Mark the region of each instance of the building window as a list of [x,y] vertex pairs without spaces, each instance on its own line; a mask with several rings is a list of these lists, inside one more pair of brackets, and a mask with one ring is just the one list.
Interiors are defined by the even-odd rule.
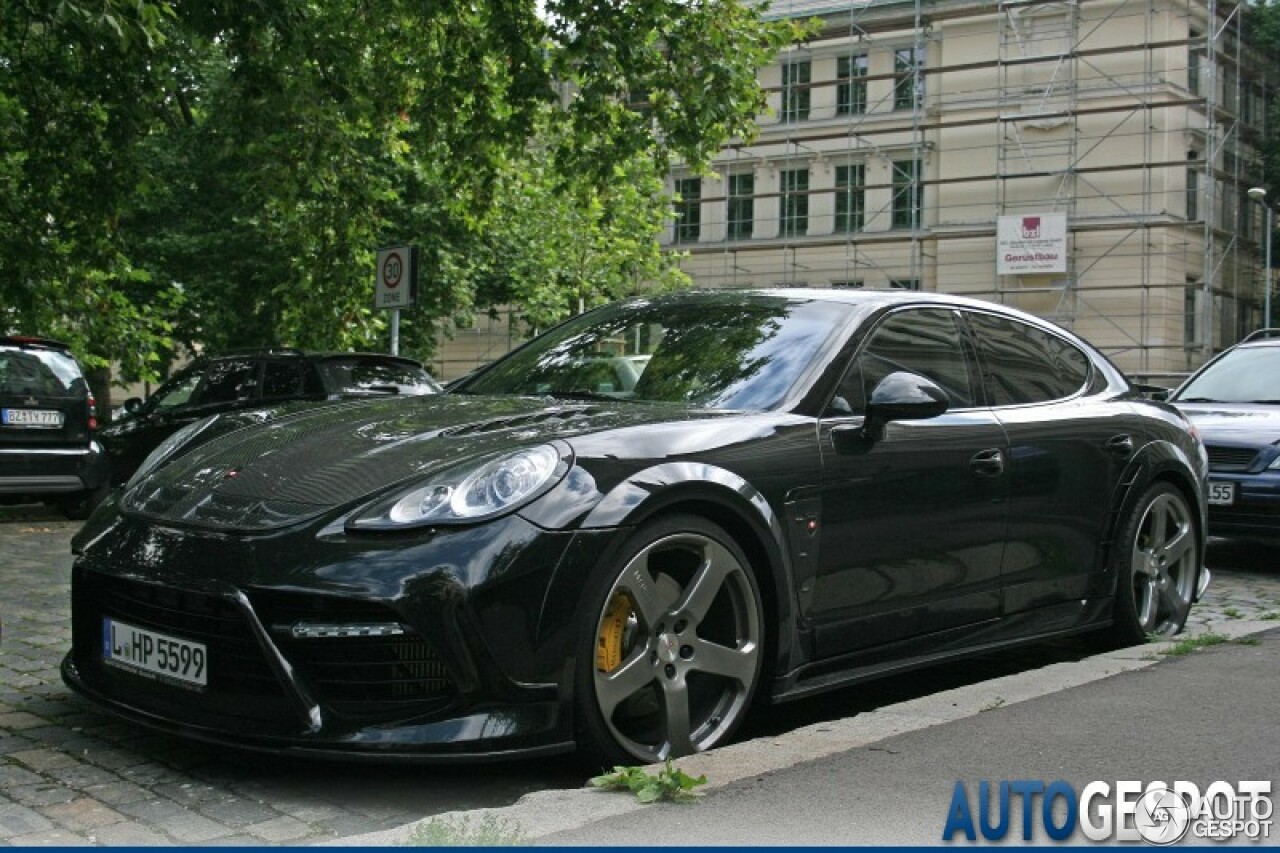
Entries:
[[864,289],[864,282],[858,278],[854,280],[833,280],[830,286],[834,289]]
[[1193,347],[1197,342],[1198,310],[1197,312],[1199,283],[1196,279],[1188,277],[1184,298],[1184,346]]
[[865,114],[867,105],[867,85],[865,79],[868,72],[868,58],[866,53],[839,57],[837,61],[837,115]]
[[914,109],[922,105],[923,97],[923,77],[918,70],[922,68],[921,53],[915,48],[908,48],[895,51],[894,110]]
[[861,230],[864,225],[865,201],[865,166],[861,164],[837,166],[835,172],[835,232],[840,233],[849,233]]
[[810,107],[810,98],[811,64],[809,59],[782,64],[782,121],[792,122],[808,120]]
[[1188,89],[1191,94],[1197,96],[1201,95],[1202,86],[1201,77],[1202,56],[1203,46],[1196,41],[1204,37],[1195,30],[1191,30],[1189,36],[1191,43],[1188,50]]
[[894,161],[893,169],[892,228],[918,229],[921,224],[922,198],[922,188],[919,181],[920,175],[920,160]]
[[728,238],[732,240],[747,239],[752,238],[754,223],[754,173],[740,173],[728,175]]
[[678,197],[675,206],[677,220],[675,230],[676,243],[698,242],[700,234],[700,208],[701,178],[686,178],[676,180],[676,192]]
[[1239,106],[1239,92],[1238,79],[1235,69],[1224,63],[1221,67],[1222,90],[1221,107],[1231,113],[1237,113]]
[[809,184],[809,173],[807,169],[786,170],[781,172],[782,205],[781,235],[786,236],[799,236],[807,233],[809,200],[808,194]]
[[890,289],[896,289],[918,291],[921,289],[919,279],[911,278],[913,279],[894,279],[890,280],[889,285]]
[[[1198,212],[1199,202],[1199,175],[1197,169],[1188,169],[1186,175],[1186,221],[1198,221],[1200,217]],[[1189,156],[1194,153],[1189,151]]]

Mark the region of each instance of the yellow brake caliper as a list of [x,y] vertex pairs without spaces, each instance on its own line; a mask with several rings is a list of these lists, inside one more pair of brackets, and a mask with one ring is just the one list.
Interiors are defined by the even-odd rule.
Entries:
[[628,596],[622,592],[617,592],[611,599],[599,626],[597,638],[596,665],[600,672],[611,672],[622,663],[623,645],[628,619],[632,610],[632,605]]

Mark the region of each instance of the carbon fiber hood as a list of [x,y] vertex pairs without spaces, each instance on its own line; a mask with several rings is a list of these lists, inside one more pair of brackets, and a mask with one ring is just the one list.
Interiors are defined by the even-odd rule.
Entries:
[[258,531],[287,527],[377,494],[387,488],[470,459],[552,439],[647,423],[714,416],[714,412],[621,403],[548,403],[547,398],[444,396],[358,401],[277,414],[269,410],[238,415],[230,423],[258,422],[218,435],[150,473],[123,498],[122,507],[128,513],[212,529]]

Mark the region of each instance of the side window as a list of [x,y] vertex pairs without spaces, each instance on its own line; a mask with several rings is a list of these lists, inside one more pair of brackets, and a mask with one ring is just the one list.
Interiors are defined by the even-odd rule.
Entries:
[[155,409],[161,411],[167,411],[187,405],[191,402],[192,394],[202,378],[203,374],[198,371],[192,371],[184,374],[179,374],[156,390],[151,399]]
[[1080,392],[1085,386],[1090,374],[1089,358],[1073,344],[1054,334],[1014,319],[974,312],[968,315],[977,333],[986,389],[992,406],[1017,405],[1044,402],[1070,397]]
[[931,309],[901,311],[891,314],[876,328],[854,361],[839,388],[831,407],[831,413],[863,414],[869,394],[883,378],[894,372],[907,371],[922,375],[939,385],[949,396],[951,408],[972,408],[978,403],[956,316],[949,309]]
[[293,360],[272,360],[265,362],[261,397],[265,399],[274,399],[295,397],[302,394],[304,376],[301,362]]
[[231,402],[256,396],[254,388],[258,363],[250,359],[228,359],[211,363],[205,375],[205,380],[199,391],[198,405],[206,405]]

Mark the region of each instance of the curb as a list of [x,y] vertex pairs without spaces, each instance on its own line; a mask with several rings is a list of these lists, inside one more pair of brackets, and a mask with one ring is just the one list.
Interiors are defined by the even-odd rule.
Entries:
[[[890,737],[967,718],[986,711],[1040,697],[1130,671],[1141,670],[1165,659],[1165,653],[1179,642],[1213,632],[1232,640],[1278,628],[1276,621],[1236,620],[1214,624],[1211,629],[1181,635],[1175,639],[1106,652],[1077,661],[1055,664],[913,699],[847,718],[821,722],[778,735],[737,743],[680,760],[679,767],[691,776],[706,775],[707,781],[698,791],[713,791],[744,779],[785,769],[814,759],[875,744]],[[446,812],[388,830],[334,840],[320,846],[381,846],[409,844],[416,827],[428,823],[456,837],[455,843],[467,845],[466,835],[489,825],[508,835],[518,835],[520,844],[531,844],[541,837],[648,808],[632,796],[585,788],[546,790],[525,795],[511,806]]]

